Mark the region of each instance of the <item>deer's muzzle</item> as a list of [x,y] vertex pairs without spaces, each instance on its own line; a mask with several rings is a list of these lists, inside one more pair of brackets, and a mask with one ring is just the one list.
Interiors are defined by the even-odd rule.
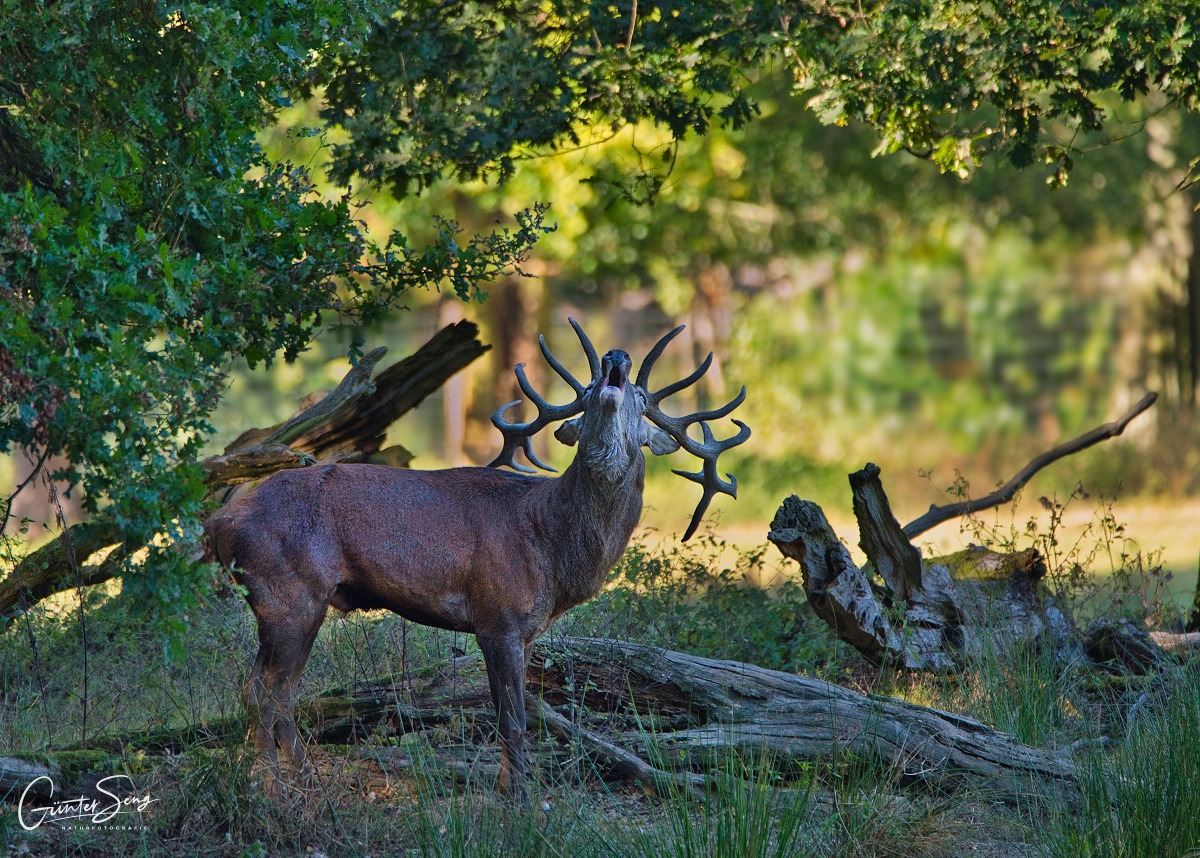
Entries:
[[603,384],[599,391],[602,402],[614,406],[619,406],[623,400],[626,386],[632,366],[630,355],[622,350],[610,350],[603,357],[601,364],[601,376]]

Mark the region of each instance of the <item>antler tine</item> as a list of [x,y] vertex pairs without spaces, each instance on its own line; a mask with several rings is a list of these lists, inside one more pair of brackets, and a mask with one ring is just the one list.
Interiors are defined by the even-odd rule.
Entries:
[[[740,430],[732,437],[718,441],[705,421],[718,419],[726,416],[743,403],[746,395],[745,387],[729,402],[718,408],[673,418],[661,410],[660,403],[668,397],[696,383],[709,369],[714,358],[711,352],[691,374],[654,392],[648,390],[649,377],[653,366],[668,345],[685,327],[679,326],[662,337],[651,350],[641,366],[636,383],[646,392],[648,403],[645,416],[673,437],[683,449],[702,460],[702,469],[695,473],[675,469],[675,473],[701,485],[704,491],[683,538],[687,540],[693,535],[714,496],[719,492],[736,497],[737,481],[731,474],[726,474],[727,480],[721,478],[717,468],[717,459],[722,452],[745,442],[750,436],[750,429],[738,419],[732,421]],[[697,442],[688,435],[688,427],[698,423],[703,434],[703,442]]]
[[711,351],[702,363],[690,375],[659,390],[654,392],[647,391],[649,401],[656,405],[664,399],[696,383],[707,371],[713,361],[713,354]]
[[[735,419],[731,421],[740,429],[734,436],[718,441],[706,421],[725,417],[744,401],[746,394],[744,385],[732,400],[719,408],[677,417],[668,416],[657,405],[658,400],[694,382],[709,367],[707,359],[699,370],[681,382],[670,385],[654,395],[645,416],[670,434],[684,450],[702,460],[702,469],[695,473],[675,469],[675,473],[701,485],[705,489],[682,540],[693,535],[716,493],[724,493],[736,498],[737,480],[730,474],[726,474],[727,479],[722,479],[717,469],[717,459],[721,453],[748,440],[751,433],[747,424]],[[704,441],[698,442],[689,436],[687,427],[699,423]]]
[[[522,400],[515,400],[501,406],[491,417],[491,421],[501,432],[504,439],[502,450],[488,465],[488,467],[498,467],[506,465],[522,473],[536,474],[537,470],[518,463],[514,457],[518,449],[522,450],[530,461],[538,467],[555,473],[556,469],[541,463],[532,451],[531,442],[532,435],[538,430],[532,427],[537,421],[515,424],[505,421],[502,416],[505,411],[515,405],[519,404]],[[528,430],[530,434],[522,434]]]
[[577,395],[582,395],[585,390],[585,386],[580,383],[550,351],[544,336],[539,335],[539,346],[542,353],[547,362],[563,380],[567,382],[575,391]]
[[679,417],[672,417],[667,415],[658,408],[656,403],[649,408],[646,415],[650,417],[650,410],[654,411],[661,420],[660,424],[665,430],[669,427],[685,435],[688,427],[697,423],[703,425],[704,421],[716,420],[726,416],[742,404],[746,395],[746,389],[744,385],[739,392],[731,401],[720,407],[707,411],[697,412]]
[[680,333],[685,329],[686,325],[680,325],[663,336],[655,345],[647,355],[640,368],[635,384],[648,392],[648,384],[651,371],[656,361],[662,354],[669,343]]
[[572,317],[568,317],[568,321],[575,331],[588,360],[591,373],[591,383],[597,382],[601,376],[601,363],[600,358],[595,348],[586,334],[578,322]]
[[689,452],[700,457],[703,462],[701,470],[697,472],[691,472],[675,469],[674,473],[699,484],[703,487],[703,493],[682,540],[685,541],[693,535],[716,493],[724,493],[736,498],[737,488],[736,476],[726,473],[727,480],[721,479],[716,467],[717,457],[726,450],[745,442],[750,436],[750,428],[736,419],[732,421],[740,428],[736,436],[717,442],[708,424],[700,423],[704,438],[703,444],[698,444],[686,436],[687,444],[680,444]]
[[[528,378],[523,363],[516,366],[514,371],[520,388],[538,410],[537,418],[523,423],[513,423],[504,419],[504,413],[522,400],[515,400],[505,404],[492,413],[491,422],[502,434],[504,441],[501,452],[489,463],[489,467],[509,466],[521,472],[532,474],[537,472],[517,462],[514,457],[518,450],[523,451],[527,459],[538,468],[552,472],[556,469],[540,461],[532,451],[531,437],[552,422],[568,419],[584,411],[582,398],[586,389],[551,353],[543,337],[538,337],[541,350],[549,365],[574,389],[576,395],[572,402],[562,405],[552,405],[535,390]],[[593,380],[600,377],[600,364],[594,348],[575,320],[571,319],[571,323],[577,332],[593,370]]]
[[[487,466],[496,467],[507,465],[521,472],[532,474],[537,472],[515,461],[514,456],[517,450],[522,450],[530,461],[539,468],[554,473],[556,469],[540,461],[532,451],[531,442],[532,436],[552,422],[569,418],[583,411],[582,402],[578,400],[563,406],[550,405],[528,387],[528,381],[524,380],[521,386],[538,407],[538,418],[522,423],[511,423],[503,418],[503,413],[515,405],[520,404],[521,400],[514,400],[503,405],[492,414],[491,421],[495,427],[501,431],[504,441],[501,452]],[[518,366],[519,383],[523,377],[522,367]]]

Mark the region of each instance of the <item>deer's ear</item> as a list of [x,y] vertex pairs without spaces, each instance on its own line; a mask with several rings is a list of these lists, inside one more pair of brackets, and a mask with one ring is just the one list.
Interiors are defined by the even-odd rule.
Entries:
[[574,446],[578,439],[580,418],[575,418],[561,424],[554,432],[554,437],[566,446]]
[[665,431],[658,427],[642,421],[639,441],[642,446],[647,446],[654,455],[666,455],[674,452],[679,449],[679,443]]

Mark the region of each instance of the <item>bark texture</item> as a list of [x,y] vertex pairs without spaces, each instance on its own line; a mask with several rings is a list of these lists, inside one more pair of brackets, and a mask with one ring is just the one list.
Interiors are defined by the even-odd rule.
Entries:
[[[567,638],[537,643],[527,676],[531,704],[530,732],[544,730],[568,748],[559,758],[586,753],[608,779],[637,781],[652,791],[681,788],[696,792],[712,785],[709,776],[729,754],[753,755],[770,761],[783,775],[808,762],[869,761],[898,784],[942,791],[977,788],[1002,801],[1018,801],[1035,793],[1074,794],[1078,776],[1068,753],[1030,747],[971,718],[875,695],[866,695],[812,678],[764,669],[750,664],[704,658],[656,647],[605,639]],[[409,686],[395,678],[383,678],[354,688],[338,689],[300,704],[300,723],[312,742],[347,743],[454,723],[454,734],[468,733],[482,747],[477,760],[463,769],[488,771],[487,755],[494,750],[494,719],[482,659],[464,655],[432,677]],[[174,731],[114,736],[90,743],[93,748],[181,752],[195,743],[227,744],[243,740],[245,723],[235,718]]]
[[1006,556],[977,546],[949,556],[923,559],[893,516],[875,465],[870,464],[850,477],[863,550],[870,562],[862,569],[855,564],[817,505],[792,495],[783,502],[772,523],[769,538],[784,555],[800,563],[804,590],[812,608],[838,636],[875,663],[887,662],[907,669],[953,671],[991,647],[1000,650],[1018,641],[1036,643],[1048,639],[1056,646],[1070,630],[1064,615],[1038,588],[1046,567],[1034,549]]

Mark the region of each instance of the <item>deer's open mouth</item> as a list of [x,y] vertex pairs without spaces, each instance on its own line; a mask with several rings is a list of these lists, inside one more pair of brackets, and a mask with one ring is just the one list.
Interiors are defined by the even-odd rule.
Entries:
[[622,400],[632,366],[632,362],[626,352],[614,349],[605,354],[601,363],[601,375],[602,385],[599,391],[604,399],[613,403],[618,403]]

